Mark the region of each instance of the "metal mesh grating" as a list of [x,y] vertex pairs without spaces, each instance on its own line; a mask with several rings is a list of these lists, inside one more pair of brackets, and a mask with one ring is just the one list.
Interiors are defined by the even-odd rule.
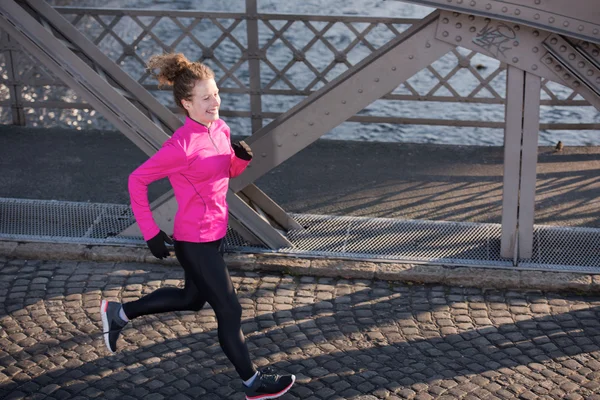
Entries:
[[500,224],[486,224],[374,218],[325,216],[292,214],[306,230],[289,232],[288,237],[297,248],[281,248],[281,252],[310,255],[315,253],[331,256],[385,261],[394,260],[400,261],[439,262],[464,265],[495,265],[512,266],[510,260],[500,259]]
[[[453,265],[512,267],[512,261],[500,257],[500,244],[501,228],[500,224],[486,224],[462,222],[403,220],[377,218],[291,214],[305,229],[288,232],[288,238],[295,246],[274,251],[262,247],[251,245],[229,228],[225,243],[228,251],[298,255],[312,257],[329,257],[377,261],[432,262]],[[11,240],[93,244],[144,244],[142,237],[116,237],[115,235],[130,224],[133,216],[129,207],[125,205],[0,198],[0,239]],[[600,273],[600,229],[534,226],[533,258],[519,261],[519,268]]]
[[521,260],[519,265],[526,268],[532,268],[536,269],[545,268],[555,269],[560,268],[566,265],[575,265],[579,271],[585,272],[600,273],[600,229],[590,228],[555,227],[535,225],[534,230],[532,258],[529,260]]

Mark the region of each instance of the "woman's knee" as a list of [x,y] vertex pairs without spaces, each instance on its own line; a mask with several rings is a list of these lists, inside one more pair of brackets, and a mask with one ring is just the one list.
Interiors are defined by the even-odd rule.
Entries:
[[242,308],[240,302],[236,299],[227,302],[219,306],[218,309],[215,309],[215,313],[218,318],[223,318],[228,321],[241,321],[242,312]]

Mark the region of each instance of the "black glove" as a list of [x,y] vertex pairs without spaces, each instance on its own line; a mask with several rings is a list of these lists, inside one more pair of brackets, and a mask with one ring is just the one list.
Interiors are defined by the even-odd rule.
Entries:
[[162,230],[155,236],[146,242],[151,252],[156,258],[161,259],[165,258],[169,256],[169,252],[166,247],[165,242],[170,243],[168,244],[173,244],[173,240]]
[[232,143],[232,147],[235,153],[236,157],[246,161],[250,161],[252,159],[253,155],[251,148],[243,141],[241,141],[237,143]]

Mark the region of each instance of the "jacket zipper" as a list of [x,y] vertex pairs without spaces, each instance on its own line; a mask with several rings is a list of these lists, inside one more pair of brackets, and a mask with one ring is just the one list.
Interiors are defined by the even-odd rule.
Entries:
[[210,129],[211,128],[207,128],[208,132],[209,138],[215,148],[215,150],[216,150],[218,154],[219,152],[219,150],[214,141],[211,134]]

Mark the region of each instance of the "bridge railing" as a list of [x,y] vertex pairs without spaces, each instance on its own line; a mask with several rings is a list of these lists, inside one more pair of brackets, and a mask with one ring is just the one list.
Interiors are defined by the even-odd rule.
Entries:
[[[144,66],[151,55],[166,52],[182,52],[191,59],[203,61],[214,69],[224,98],[222,115],[242,126],[241,133],[254,131],[333,79],[415,23],[418,19],[373,17],[211,12],[57,7],[56,9],[128,73],[166,105],[173,106],[169,89],[161,88]],[[476,129],[480,132],[503,129],[506,82],[506,66],[493,58],[459,47],[423,70],[353,117],[348,121],[372,124],[402,124],[406,126],[457,127]],[[93,109],[28,55],[5,32],[0,32],[0,122],[34,126],[58,126],[110,128]],[[591,107],[585,100],[566,87],[543,80],[541,130],[588,130],[600,128],[600,124],[592,118],[568,116]],[[476,103],[478,113],[472,112]]]

